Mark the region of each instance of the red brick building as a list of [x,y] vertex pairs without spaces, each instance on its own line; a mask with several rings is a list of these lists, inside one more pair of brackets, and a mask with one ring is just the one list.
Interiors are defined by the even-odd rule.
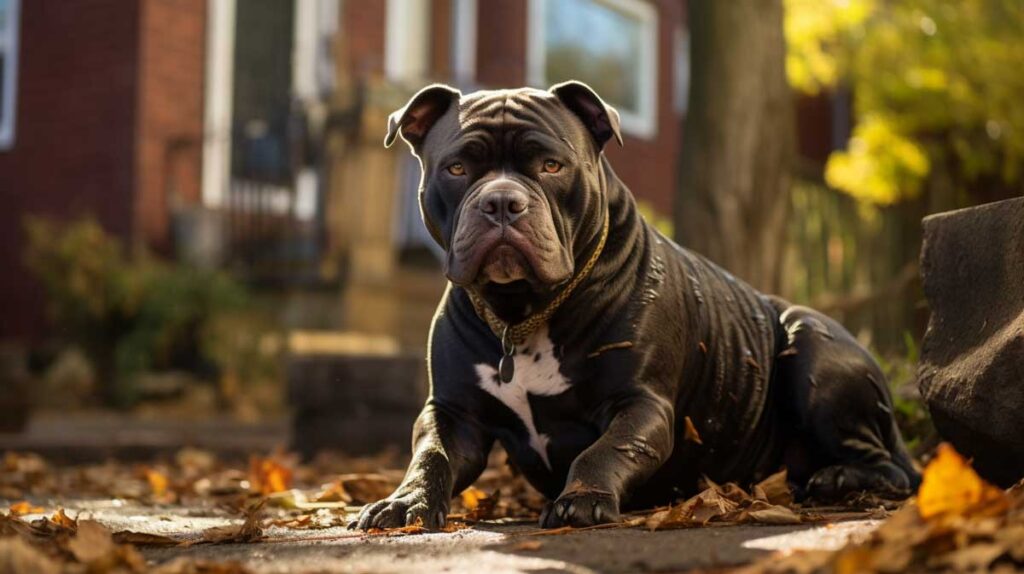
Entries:
[[94,215],[109,230],[121,236],[145,241],[156,247],[166,247],[168,240],[168,194],[194,201],[199,197],[202,137],[204,14],[204,0],[95,0],[68,2],[61,0],[8,0],[0,3],[6,12],[4,68],[3,92],[5,105],[2,121],[12,128],[0,147],[0,266],[5,270],[0,279],[4,302],[0,320],[0,338],[41,332],[43,298],[22,266],[23,217],[30,214],[64,217],[86,213]]
[[[403,148],[381,149],[386,116],[425,83],[442,80],[465,90],[530,85],[544,88],[571,77],[591,83],[622,114],[625,145],[607,147],[616,170],[652,214],[671,215],[687,95],[689,58],[684,0],[0,0],[0,247],[1,339],[40,334],[44,320],[42,297],[22,266],[24,216],[34,214],[66,218],[81,214],[94,214],[107,230],[170,255],[182,253],[175,241],[175,213],[193,208],[220,213],[258,205],[315,230],[313,242],[287,248],[288,253],[313,253],[319,275],[347,279],[346,288],[376,293],[402,270],[401,251],[412,244],[430,248],[415,206],[416,167]],[[804,109],[828,121],[830,106]],[[814,141],[815,130],[801,127],[801,140]],[[370,310],[369,323],[380,323],[372,305],[355,305]]]

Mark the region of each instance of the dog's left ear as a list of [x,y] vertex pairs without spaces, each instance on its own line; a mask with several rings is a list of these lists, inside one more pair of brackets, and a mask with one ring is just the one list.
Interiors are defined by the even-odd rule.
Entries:
[[400,133],[405,140],[417,151],[429,131],[439,118],[443,116],[453,102],[461,98],[461,92],[446,85],[440,84],[435,84],[424,88],[414,95],[404,107],[390,114],[388,124],[388,130],[384,142],[385,147],[390,147]]
[[623,146],[623,140],[621,135],[619,114],[614,108],[608,105],[586,84],[578,81],[568,81],[551,87],[549,91],[553,94],[568,108],[582,120],[584,124],[594,137],[600,150],[610,138],[614,136],[619,145]]

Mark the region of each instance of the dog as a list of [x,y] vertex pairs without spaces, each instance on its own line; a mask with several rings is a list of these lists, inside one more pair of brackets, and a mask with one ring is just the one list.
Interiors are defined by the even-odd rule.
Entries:
[[429,397],[413,428],[413,458],[401,485],[387,499],[365,506],[352,526],[364,529],[420,524],[430,528],[443,527],[451,499],[481,475],[494,442],[500,442],[514,465],[549,501],[540,519],[542,527],[586,526],[618,520],[623,509],[664,504],[695,490],[702,474],[717,481],[753,482],[783,467],[800,494],[831,500],[859,490],[906,494],[920,481],[894,422],[892,401],[879,365],[840,324],[819,312],[760,293],[703,257],[678,246],[644,221],[629,190],[616,175],[602,149],[612,138],[622,145],[619,114],[586,85],[572,80],[549,88],[481,91],[466,95],[444,85],[427,86],[389,117],[385,146],[401,135],[421,163],[420,205],[426,228],[446,253],[444,268],[449,284],[432,323],[428,345]]

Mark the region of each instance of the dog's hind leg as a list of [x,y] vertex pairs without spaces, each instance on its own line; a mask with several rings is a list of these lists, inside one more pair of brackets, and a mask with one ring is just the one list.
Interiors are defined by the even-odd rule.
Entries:
[[880,368],[868,352],[840,324],[819,312],[776,299],[774,303],[780,312],[780,321],[787,335],[787,344],[777,359],[776,376],[781,423],[790,432],[792,449],[802,452],[790,469],[791,479],[799,485],[806,484],[806,494],[821,500],[837,500],[852,492],[862,491],[906,495],[919,484],[920,478],[913,466],[895,422],[891,397]]

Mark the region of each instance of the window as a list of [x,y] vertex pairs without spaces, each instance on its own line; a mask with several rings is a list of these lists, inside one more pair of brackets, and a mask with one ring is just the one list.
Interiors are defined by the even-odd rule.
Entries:
[[653,137],[656,131],[657,93],[657,12],[651,4],[640,0],[530,0],[528,51],[528,71],[530,84],[545,88],[557,82],[574,79],[586,82],[619,111],[624,131],[640,137]]
[[419,86],[427,76],[428,69],[430,17],[429,0],[388,0],[386,4],[385,75],[391,80],[400,83]]
[[0,150],[10,148],[14,143],[15,105],[18,53],[19,0],[0,0]]

